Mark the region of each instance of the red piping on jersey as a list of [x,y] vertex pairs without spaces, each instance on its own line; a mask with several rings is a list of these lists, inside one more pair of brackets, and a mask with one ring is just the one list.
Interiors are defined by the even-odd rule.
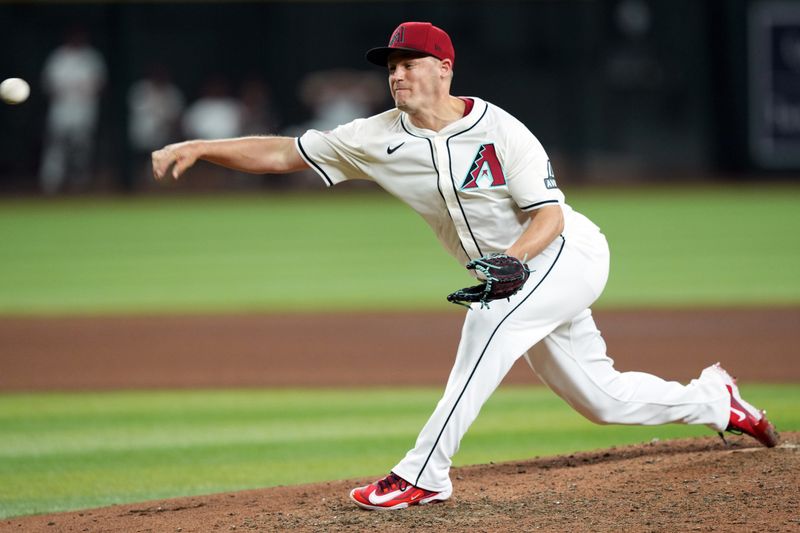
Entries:
[[465,103],[465,109],[463,115],[463,117],[465,117],[470,113],[474,106],[474,99],[470,98],[462,97],[457,97],[460,99]]

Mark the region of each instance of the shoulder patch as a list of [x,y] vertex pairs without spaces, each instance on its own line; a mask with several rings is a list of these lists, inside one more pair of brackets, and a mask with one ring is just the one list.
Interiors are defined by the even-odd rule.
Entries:
[[547,189],[556,189],[558,188],[555,177],[552,165],[549,159],[547,162],[547,169],[548,177],[544,179],[544,184]]
[[477,188],[484,189],[501,186],[506,184],[506,180],[495,150],[494,143],[488,143],[480,146],[476,155],[460,189],[473,189]]

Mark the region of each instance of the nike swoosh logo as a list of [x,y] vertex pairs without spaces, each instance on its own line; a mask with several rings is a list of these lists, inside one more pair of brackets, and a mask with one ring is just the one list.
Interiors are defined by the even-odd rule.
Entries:
[[742,421],[746,418],[746,414],[742,411],[733,407],[731,407],[731,411],[739,417],[738,423]]
[[395,498],[405,492],[401,490],[395,490],[397,491],[389,492],[382,496],[378,496],[373,492],[369,494],[368,498],[371,503],[378,505],[385,503]]
[[398,145],[392,148],[393,147],[387,147],[387,154],[390,155],[392,154],[398,149],[406,143],[404,142],[403,142]]
[[410,501],[414,501],[419,498],[422,494],[423,493],[416,493],[410,497]]

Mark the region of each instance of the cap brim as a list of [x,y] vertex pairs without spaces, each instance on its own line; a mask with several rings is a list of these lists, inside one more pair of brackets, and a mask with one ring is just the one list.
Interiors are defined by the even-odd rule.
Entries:
[[405,51],[419,54],[422,56],[432,55],[416,49],[399,47],[377,47],[368,50],[365,56],[367,61],[378,66],[384,67],[388,67],[388,57],[392,51]]

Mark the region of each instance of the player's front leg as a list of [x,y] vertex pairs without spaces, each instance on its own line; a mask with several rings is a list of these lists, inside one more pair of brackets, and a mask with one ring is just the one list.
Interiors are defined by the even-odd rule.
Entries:
[[429,490],[449,494],[452,489],[449,473],[453,455],[457,452],[461,440],[485,403],[519,357],[545,330],[518,328],[508,318],[515,306],[507,302],[499,302],[488,309],[481,309],[476,305],[474,309],[468,311],[454,365],[451,371],[444,394],[419,435],[415,445],[392,471],[415,486]]

